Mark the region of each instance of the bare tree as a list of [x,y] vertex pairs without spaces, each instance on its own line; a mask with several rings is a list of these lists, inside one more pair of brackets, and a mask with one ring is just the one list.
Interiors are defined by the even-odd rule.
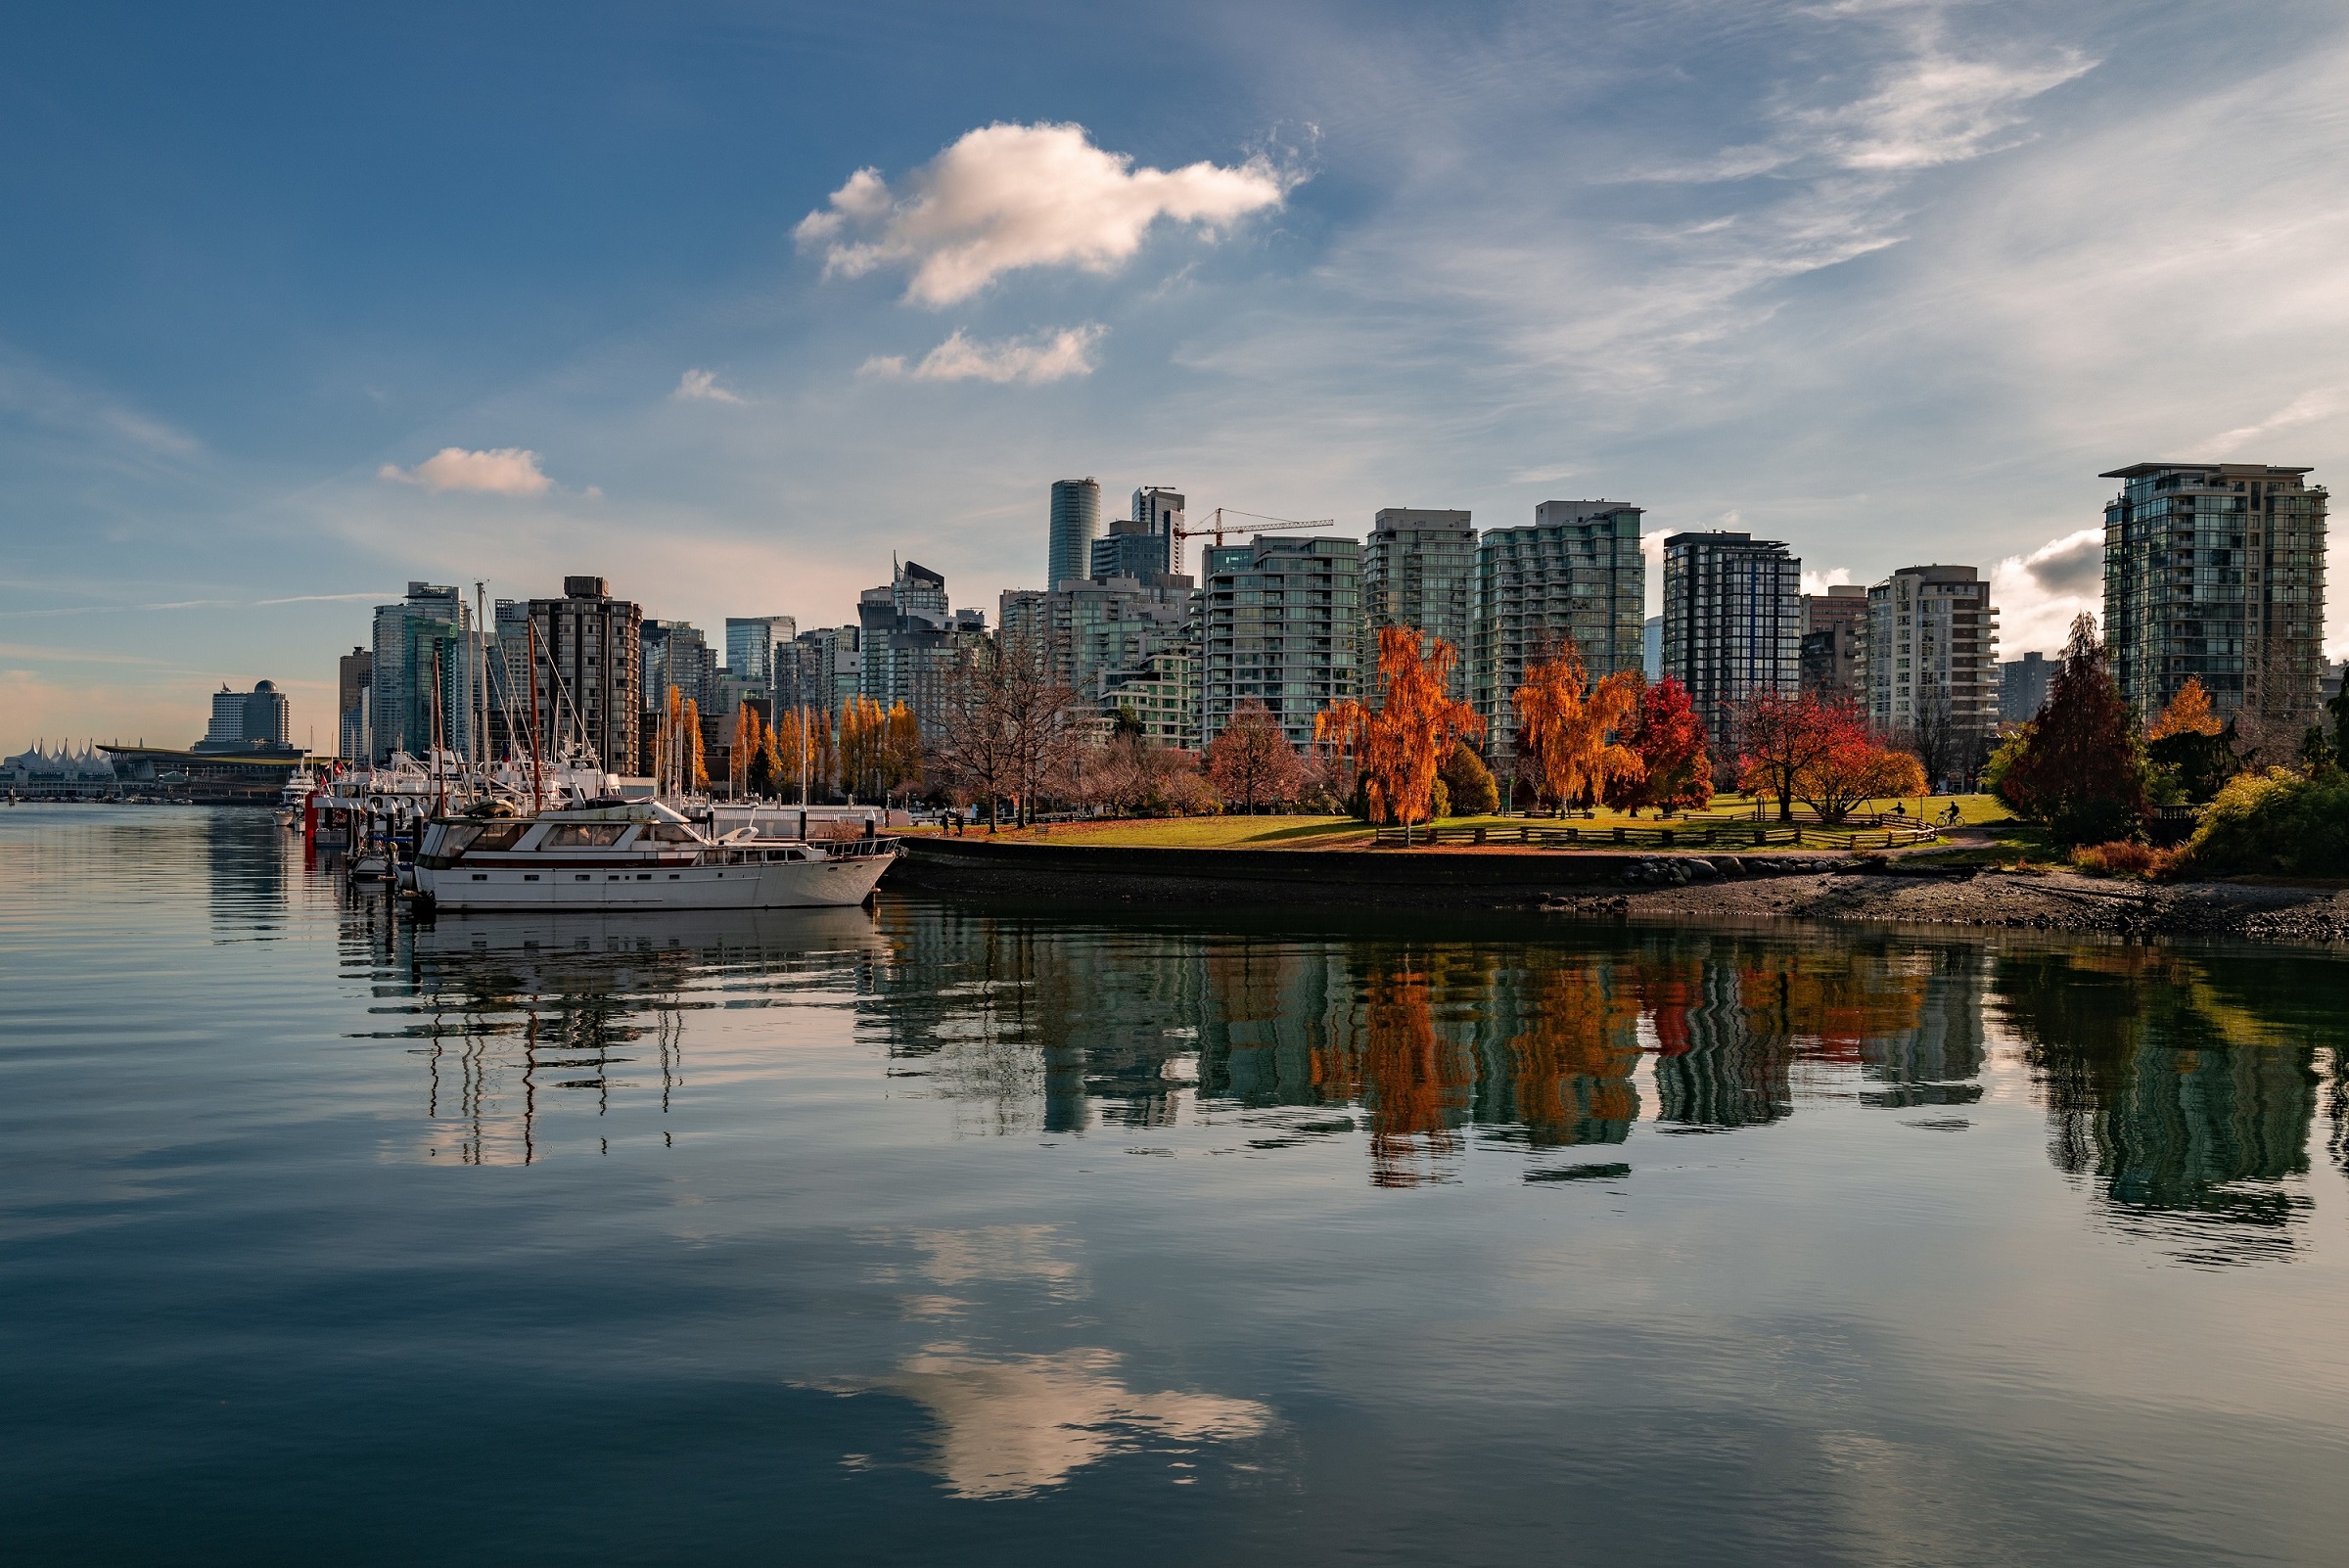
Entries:
[[1957,772],[1966,736],[1958,731],[1952,705],[1945,688],[1934,686],[1921,691],[1914,705],[1914,721],[1898,736],[1898,744],[1918,761],[1929,789],[1937,789]]
[[2293,656],[2291,640],[2273,632],[2264,639],[2262,655],[2248,666],[2242,705],[2234,717],[2234,748],[2246,765],[2255,769],[2289,764],[2297,760],[2308,729],[2320,720],[2315,671]]
[[932,741],[931,758],[934,773],[949,788],[987,806],[990,833],[998,830],[1001,800],[1019,789],[1018,741],[1009,716],[1013,707],[1007,689],[1016,681],[998,645],[990,642],[954,672],[945,689],[940,729]]

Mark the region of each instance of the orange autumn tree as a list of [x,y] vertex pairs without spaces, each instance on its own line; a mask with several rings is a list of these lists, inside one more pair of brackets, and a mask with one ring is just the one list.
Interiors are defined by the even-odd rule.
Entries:
[[2197,677],[2189,677],[2146,732],[2147,741],[2158,741],[2176,735],[2190,734],[2206,736],[2220,736],[2224,726],[2213,712],[2208,693]]
[[1349,761],[1359,770],[1371,822],[1399,823],[1407,828],[1432,817],[1434,787],[1440,768],[1457,740],[1482,734],[1483,723],[1467,704],[1449,698],[1446,687],[1457,654],[1449,642],[1436,637],[1423,652],[1421,632],[1407,626],[1388,626],[1379,631],[1379,702],[1374,711],[1351,700],[1334,705],[1316,716],[1315,741],[1334,758]]
[[1637,753],[1616,737],[1627,733],[1639,702],[1641,679],[1635,671],[1617,671],[1590,685],[1580,651],[1569,641],[1530,669],[1513,698],[1518,719],[1517,748],[1538,799],[1562,806],[1593,803],[1613,784],[1642,778],[1645,768]]

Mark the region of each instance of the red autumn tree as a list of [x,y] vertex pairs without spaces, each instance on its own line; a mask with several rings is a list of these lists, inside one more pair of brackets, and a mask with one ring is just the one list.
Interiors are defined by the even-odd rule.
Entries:
[[1635,808],[1648,806],[1664,811],[1701,807],[1710,802],[1712,791],[1712,764],[1703,728],[1685,687],[1671,677],[1644,689],[1626,743],[1643,763],[1640,777],[1622,779],[1609,788],[1609,804]]
[[1742,750],[1739,761],[1740,786],[1750,793],[1776,797],[1780,822],[1790,822],[1804,770],[1818,761],[1829,747],[1857,732],[1866,733],[1856,704],[1824,702],[1810,692],[1791,697],[1767,690],[1747,700],[1741,707],[1738,728]]
[[1927,783],[1922,765],[1911,753],[1880,744],[1860,725],[1837,722],[1831,726],[1824,747],[1797,773],[1797,796],[1826,823],[1842,823],[1857,807],[1867,800],[1925,793]]

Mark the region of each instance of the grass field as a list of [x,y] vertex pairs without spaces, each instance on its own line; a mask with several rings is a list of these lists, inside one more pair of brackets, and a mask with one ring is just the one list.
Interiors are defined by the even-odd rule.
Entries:
[[[1355,849],[1370,845],[1371,829],[1358,820],[1317,815],[1229,815],[1212,817],[1067,823],[995,835],[999,841],[1089,845],[1105,847]],[[1754,820],[1757,807],[1751,797],[1718,796],[1707,809],[1658,818],[1654,813],[1633,814],[1606,808],[1562,819],[1582,827],[1716,825]],[[2011,815],[1992,796],[1956,796],[1963,826],[2012,824]],[[1445,818],[1445,826],[1520,825],[1525,816]],[[1929,797],[1924,807],[1927,817],[1937,817],[1953,798]],[[1775,821],[1775,805],[1765,801],[1760,808],[1763,821]],[[1890,811],[1894,802],[1870,803],[1864,811]],[[1798,806],[1796,818],[1807,823],[1817,819]],[[1919,808],[1912,798],[1901,803],[1912,816]],[[982,827],[972,836],[987,837]]]

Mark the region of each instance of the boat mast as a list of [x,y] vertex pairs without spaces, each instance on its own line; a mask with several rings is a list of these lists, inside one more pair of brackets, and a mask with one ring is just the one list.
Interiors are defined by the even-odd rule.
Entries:
[[534,610],[529,623],[529,645],[530,675],[530,753],[534,812],[544,810],[543,780],[540,748],[540,713],[536,675],[538,658]]

